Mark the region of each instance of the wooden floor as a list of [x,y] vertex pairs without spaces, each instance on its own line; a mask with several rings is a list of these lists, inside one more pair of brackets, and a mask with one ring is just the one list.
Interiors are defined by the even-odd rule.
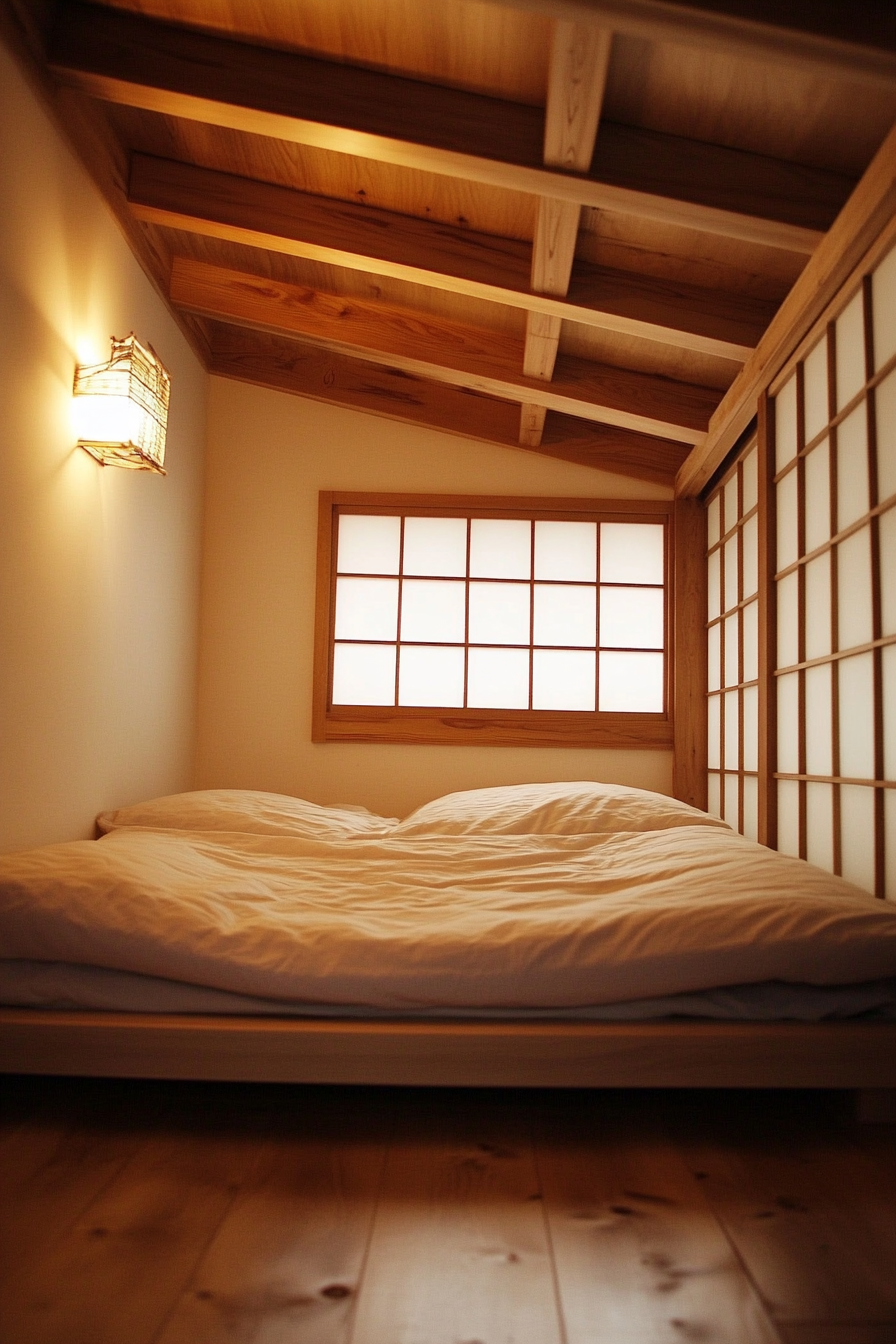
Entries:
[[896,1339],[896,1136],[892,1127],[855,1125],[845,1093],[491,1092],[155,1083],[14,1078],[1,1080],[2,1344],[589,1344],[892,1344]]

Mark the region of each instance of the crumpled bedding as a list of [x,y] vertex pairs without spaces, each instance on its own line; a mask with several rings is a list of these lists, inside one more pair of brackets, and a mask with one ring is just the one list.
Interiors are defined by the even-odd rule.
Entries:
[[896,976],[896,908],[804,862],[778,855],[719,826],[691,825],[637,834],[440,836],[326,840],[258,834],[121,827],[98,841],[72,842],[0,858],[0,957],[111,968],[270,999],[404,1011],[433,1008],[579,1008],[773,980],[814,985],[851,984]]

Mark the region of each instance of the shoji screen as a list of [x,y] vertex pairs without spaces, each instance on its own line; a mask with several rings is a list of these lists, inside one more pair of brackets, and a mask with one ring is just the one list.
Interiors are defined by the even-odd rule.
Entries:
[[759,656],[758,590],[759,586],[759,532],[757,446],[752,441],[707,500],[708,553],[708,808],[752,839],[758,836]]
[[774,548],[774,585],[777,609],[776,710],[777,847],[806,858],[880,894],[896,895],[896,251],[891,251],[833,313],[830,321],[771,388],[769,427],[776,521],[769,542]]

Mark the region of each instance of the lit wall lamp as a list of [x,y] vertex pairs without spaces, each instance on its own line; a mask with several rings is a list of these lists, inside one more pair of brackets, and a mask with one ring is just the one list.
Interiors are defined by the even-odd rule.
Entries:
[[76,368],[73,391],[75,424],[79,445],[102,464],[150,470],[163,474],[170,385],[169,375],[152,349],[143,347],[132,334],[120,341],[112,337],[110,359],[107,363]]

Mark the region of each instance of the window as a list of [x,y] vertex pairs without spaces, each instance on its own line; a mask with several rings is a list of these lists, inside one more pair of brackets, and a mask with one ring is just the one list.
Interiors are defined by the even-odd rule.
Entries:
[[522,743],[667,746],[672,742],[669,706],[669,505],[659,502],[534,501],[334,494],[321,495],[314,740]]

